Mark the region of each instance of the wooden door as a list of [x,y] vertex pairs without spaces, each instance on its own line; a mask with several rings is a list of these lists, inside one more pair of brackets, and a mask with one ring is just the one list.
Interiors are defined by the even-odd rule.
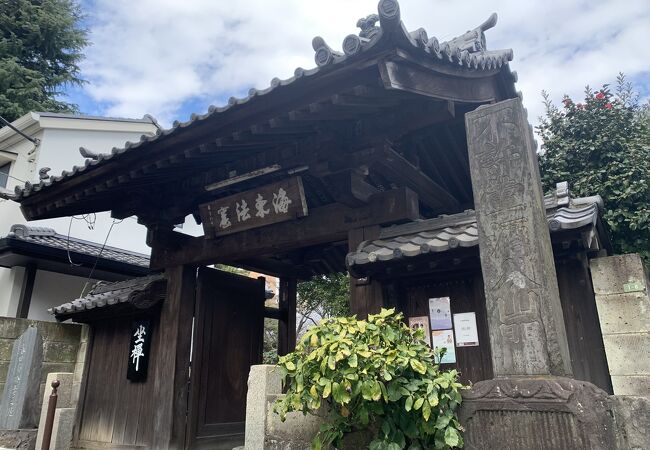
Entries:
[[187,448],[192,449],[230,449],[243,443],[248,373],[251,365],[261,363],[263,344],[263,320],[265,284],[263,279],[254,279],[203,267],[199,271],[197,287],[197,304],[195,318],[192,363]]
[[407,317],[422,316],[429,316],[429,298],[440,297],[450,297],[451,314],[470,312],[475,312],[478,331],[479,345],[471,347],[455,347],[456,359],[456,364],[442,364],[441,369],[457,369],[460,373],[460,379],[463,383],[476,382],[493,378],[492,363],[482,278],[479,272],[455,277],[442,277],[438,279],[432,276],[428,276],[400,283],[406,293],[405,304],[401,307]]

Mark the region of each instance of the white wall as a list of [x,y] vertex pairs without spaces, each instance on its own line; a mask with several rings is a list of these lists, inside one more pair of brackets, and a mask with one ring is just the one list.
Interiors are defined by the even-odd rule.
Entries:
[[[62,274],[46,271],[38,270],[36,274],[34,288],[28,315],[28,319],[41,320],[54,320],[53,316],[48,313],[47,309],[57,306],[75,299],[79,297],[88,278]],[[96,280],[90,280],[85,290],[85,294],[91,289]]]
[[[17,153],[16,159],[11,164],[7,188],[8,190],[13,191],[16,186],[21,186],[24,184],[20,180],[33,182],[38,179],[37,161],[38,159],[38,150],[30,154],[30,151],[34,150],[35,145],[31,142],[27,140],[22,140],[18,143],[7,150]],[[18,223],[24,223],[25,221],[18,203],[5,200],[0,200],[0,237],[4,237],[9,231],[11,225]],[[43,131],[34,134],[35,138],[42,139]]]
[[[63,170],[71,171],[73,165],[83,165],[85,161],[78,150],[81,145],[94,152],[107,153],[114,147],[122,147],[126,141],[138,141],[143,132],[154,133],[156,128],[152,124],[133,122],[121,122],[41,117],[41,129],[30,135],[41,141],[37,149],[30,154],[34,147],[33,143],[24,139],[6,149],[3,158],[11,157],[10,152],[18,153],[10,171],[10,176],[34,183],[39,182],[38,171],[44,167],[51,167],[50,175],[60,175]],[[106,238],[113,220],[108,212],[97,214],[95,226],[91,230],[83,220],[74,220],[63,218],[26,222],[17,203],[0,200],[0,238],[6,236],[13,224],[26,223],[30,226],[41,226],[53,228],[60,234],[67,234],[69,226],[71,236],[102,244]],[[49,316],[45,311],[49,307],[63,303],[76,298],[81,290],[81,281],[60,274],[62,282],[53,282],[50,275],[41,275],[43,288],[40,292],[35,291],[29,318],[34,314],[40,319]],[[133,219],[127,219],[113,227],[107,245],[148,254],[150,250],[146,245],[146,228],[140,225]],[[0,316],[15,316],[22,282],[21,268],[12,269],[0,268]],[[22,182],[10,177],[7,187],[11,191]],[[118,128],[123,131],[111,131],[111,127]],[[35,280],[39,284],[39,274]]]
[[[107,153],[115,146],[120,147],[128,140],[135,141],[139,140],[141,133],[137,132],[120,132],[56,129],[46,129],[44,135],[38,161],[38,167],[51,167],[50,175],[59,175],[64,170],[71,171],[73,165],[83,165],[85,160],[80,155],[78,149],[83,146],[94,152]],[[28,225],[50,227],[62,234],[66,234],[69,226],[71,236],[103,244],[113,221],[109,212],[96,214],[95,229],[89,229],[87,223],[82,220],[73,220],[70,226],[70,218],[60,218],[32,221]],[[133,219],[127,219],[113,227],[107,245],[147,254],[151,251],[146,245],[146,228]]]
[[18,305],[22,287],[22,282],[25,271],[24,267],[15,267],[10,269],[0,268],[0,316],[16,317]]

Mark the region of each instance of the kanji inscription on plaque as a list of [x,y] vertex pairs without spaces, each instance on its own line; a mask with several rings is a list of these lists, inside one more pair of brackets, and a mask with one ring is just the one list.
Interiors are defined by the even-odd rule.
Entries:
[[235,233],[246,230],[265,226],[305,216],[308,214],[308,210],[301,178],[293,177],[282,181],[215,200],[199,207],[205,235],[209,238]]

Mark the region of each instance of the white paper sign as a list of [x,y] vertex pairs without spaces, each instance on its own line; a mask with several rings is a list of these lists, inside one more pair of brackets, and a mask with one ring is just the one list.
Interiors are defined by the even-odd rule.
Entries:
[[424,334],[424,340],[427,344],[427,345],[431,346],[431,339],[429,325],[429,320],[427,316],[420,316],[416,317],[409,317],[409,327],[414,330],[422,329]]
[[450,297],[443,297],[441,298],[429,298],[429,310],[431,323],[430,324],[432,330],[452,329],[452,318],[450,308]]
[[456,346],[460,347],[479,346],[478,332],[477,331],[476,317],[474,312],[470,312],[466,313],[462,313],[454,314],[453,317],[456,341]]
[[433,348],[446,348],[446,352],[440,362],[443,364],[456,362],[455,349],[454,343],[453,330],[449,329],[449,330],[431,330],[432,344]]

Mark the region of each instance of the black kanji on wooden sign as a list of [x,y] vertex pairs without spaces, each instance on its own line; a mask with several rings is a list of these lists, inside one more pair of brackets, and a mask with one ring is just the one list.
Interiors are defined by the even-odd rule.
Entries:
[[293,177],[282,181],[216,200],[199,206],[206,238],[225,235],[306,216],[308,212],[302,181],[300,177]]
[[147,374],[151,336],[151,323],[149,319],[141,319],[132,321],[127,375],[127,379],[134,381],[145,381]]

